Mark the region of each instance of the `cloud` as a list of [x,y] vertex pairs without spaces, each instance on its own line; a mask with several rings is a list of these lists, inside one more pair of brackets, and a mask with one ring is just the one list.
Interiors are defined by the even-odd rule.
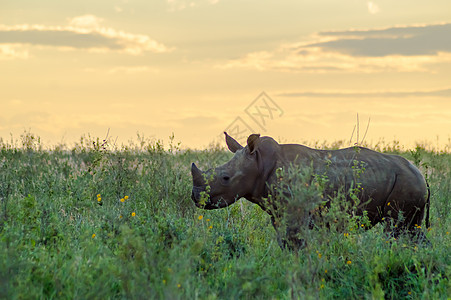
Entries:
[[[100,24],[103,20],[92,15],[85,15],[70,19],[68,26],[57,26],[35,25],[26,24],[10,26],[0,24],[0,46],[3,47],[3,52],[8,52],[10,56],[15,54],[6,50],[5,45],[14,45],[16,48],[16,57],[20,57],[19,46],[27,46],[52,47],[61,50],[84,50],[92,52],[107,52],[111,51],[128,54],[137,55],[147,52],[152,52],[159,53],[171,51],[167,46],[152,39],[146,35],[129,33],[106,27],[101,27]],[[22,52],[22,58],[26,54]]]
[[113,74],[121,73],[121,74],[125,73],[126,74],[132,74],[148,72],[157,73],[159,72],[159,70],[154,68],[151,68],[147,66],[134,66],[130,67],[126,66],[117,66],[119,67],[110,68],[112,69],[108,70],[108,73]]
[[104,22],[103,21],[103,19],[95,16],[91,15],[87,14],[89,15],[84,15],[76,17],[69,19],[69,22],[70,26],[79,27],[90,27],[95,28],[100,26],[100,23]]
[[392,55],[414,56],[417,55],[436,55],[441,52],[446,52],[451,53],[451,23],[443,23],[445,24],[426,25],[402,27],[393,27],[384,29],[362,30],[337,31],[321,32],[320,36],[333,39],[328,41],[308,44],[300,47],[299,51],[305,51],[306,48],[319,48],[323,51],[330,52],[336,52],[347,55],[367,57],[380,57]]
[[380,12],[380,10],[378,6],[378,5],[371,1],[369,1],[368,3],[367,1],[368,12],[371,14],[376,14]]
[[167,3],[169,7],[169,11],[180,11],[189,8],[197,7],[197,6],[205,4],[213,5],[217,4],[220,0],[167,0]]
[[244,57],[217,64],[216,67],[222,69],[233,69],[237,68],[248,69],[253,69],[261,71],[297,72],[314,73],[369,73],[392,72],[431,72],[428,68],[430,65],[451,62],[451,53],[438,53],[437,55],[425,56],[401,56],[397,55],[382,57],[361,57],[324,51],[318,48],[300,51],[295,51],[291,50],[286,47],[282,47],[272,52],[265,51],[249,53]]
[[250,53],[240,58],[231,60],[218,64],[217,67],[225,69],[238,68],[256,69],[262,71],[272,70],[276,71],[317,73],[334,72],[374,73],[387,71],[406,72],[430,72],[431,65],[451,62],[451,35],[451,23],[441,23],[443,24],[416,25],[378,29],[335,31],[325,31],[317,33],[311,36],[309,41],[282,45],[273,51],[262,51]]
[[11,44],[0,44],[0,60],[24,59],[30,58],[29,57],[29,55],[28,50],[24,49],[20,49],[22,48],[17,45]]
[[151,73],[156,74],[160,72],[161,71],[157,68],[152,67],[144,65],[139,65],[137,66],[117,66],[106,69],[102,68],[84,68],[83,70],[88,73],[98,73],[117,74],[121,74],[121,75],[125,74],[127,75],[143,73]]
[[445,89],[441,89],[424,91],[385,91],[363,92],[301,92],[281,93],[276,96],[291,97],[300,97],[323,98],[392,98],[419,97],[432,97],[451,98],[451,88],[447,88]]

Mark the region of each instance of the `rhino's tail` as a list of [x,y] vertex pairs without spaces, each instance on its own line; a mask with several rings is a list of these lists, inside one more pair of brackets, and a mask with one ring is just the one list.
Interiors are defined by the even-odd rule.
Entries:
[[425,222],[426,228],[429,228],[430,226],[429,218],[430,202],[430,196],[431,192],[430,191],[430,187],[428,183],[426,182],[428,193],[426,204],[426,215]]

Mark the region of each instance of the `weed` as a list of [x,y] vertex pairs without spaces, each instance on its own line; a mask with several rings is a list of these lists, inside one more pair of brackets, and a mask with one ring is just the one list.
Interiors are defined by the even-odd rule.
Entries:
[[[198,210],[190,199],[192,184],[189,168],[192,161],[198,161],[202,168],[207,168],[229,159],[230,155],[220,148],[200,151],[181,150],[172,135],[168,148],[162,142],[139,136],[137,142],[118,148],[108,137],[102,139],[85,136],[71,150],[58,147],[53,150],[45,150],[38,136],[26,131],[19,141],[0,141],[0,298],[71,298],[232,299],[343,298],[446,299],[449,294],[450,236],[451,154],[444,152],[431,151],[425,146],[410,152],[398,144],[380,144],[381,150],[397,152],[410,159],[427,174],[431,190],[431,229],[426,233],[432,247],[411,244],[401,236],[395,241],[386,238],[383,226],[376,226],[371,230],[365,230],[365,217],[343,216],[339,201],[333,202],[320,220],[312,225],[309,218],[295,220],[298,227],[279,231],[293,231],[297,237],[307,242],[304,249],[299,251],[280,250],[270,217],[256,205],[242,201],[225,209],[212,211]],[[309,212],[325,203],[321,192],[327,187],[328,179],[326,175],[312,176],[308,168],[302,172],[290,168],[278,171],[282,181],[273,186],[280,188],[279,197],[287,197],[289,210],[279,211],[277,221],[282,222],[290,209]],[[337,199],[359,193],[358,181],[355,185],[337,195]],[[353,171],[356,178],[366,169],[356,161]],[[298,179],[304,180],[308,185],[291,185]],[[318,226],[327,221],[331,226]]]

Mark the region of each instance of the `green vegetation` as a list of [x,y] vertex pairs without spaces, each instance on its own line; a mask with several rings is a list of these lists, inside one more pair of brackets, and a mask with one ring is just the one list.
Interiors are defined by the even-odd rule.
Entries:
[[414,245],[404,237],[394,241],[384,234],[382,225],[367,231],[350,221],[344,231],[324,229],[302,230],[308,243],[306,248],[298,252],[283,251],[279,247],[269,216],[251,203],[243,201],[221,210],[205,211],[195,208],[190,199],[191,189],[190,163],[194,161],[204,170],[228,160],[231,154],[219,148],[202,151],[182,151],[172,140],[166,150],[161,141],[152,141],[142,138],[126,147],[115,149],[106,141],[85,137],[71,150],[60,147],[44,151],[38,137],[26,132],[19,143],[6,143],[0,140],[0,299],[87,299],[91,298],[170,299],[318,299],[347,299],[354,298],[393,299],[446,299],[450,296],[451,236],[450,199],[451,193],[451,153],[428,151],[422,146],[413,151],[395,150],[419,166],[426,175],[431,187],[431,227],[426,234],[433,246]]

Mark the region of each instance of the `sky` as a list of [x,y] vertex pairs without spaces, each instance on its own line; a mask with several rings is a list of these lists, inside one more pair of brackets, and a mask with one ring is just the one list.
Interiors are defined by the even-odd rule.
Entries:
[[271,136],[282,143],[344,140],[351,145],[358,142],[398,141],[407,147],[413,147],[417,143],[430,143],[438,147],[451,146],[451,2],[447,0],[424,1],[420,0],[262,0],[70,0],[62,1],[0,0],[0,136],[5,141],[18,138],[26,131],[40,136],[44,145],[64,144],[72,145],[85,135],[103,138],[107,135],[117,143],[126,143],[139,135],[168,142],[171,135],[184,148],[204,149],[221,140],[224,129],[244,144],[247,135],[254,133]]

